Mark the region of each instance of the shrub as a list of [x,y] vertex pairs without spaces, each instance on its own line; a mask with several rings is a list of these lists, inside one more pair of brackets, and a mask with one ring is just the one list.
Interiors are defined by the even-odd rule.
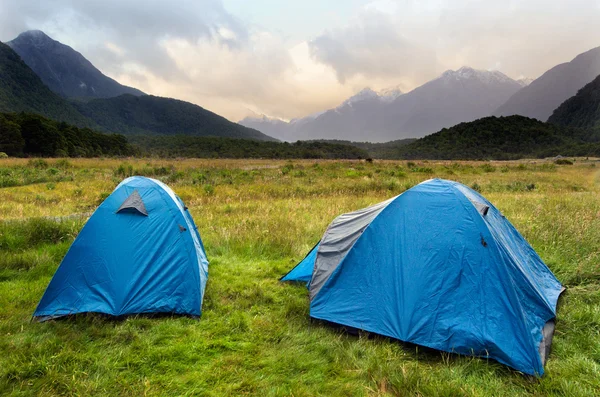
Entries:
[[556,159],[554,162],[555,164],[560,165],[573,165],[573,162],[571,160],[565,159]]
[[487,173],[495,172],[496,170],[496,168],[490,164],[486,163],[487,164],[483,164],[480,168],[483,169],[481,170]]
[[48,168],[48,163],[46,160],[42,159],[32,159],[28,161],[28,166],[38,169],[44,169]]
[[55,166],[55,167],[63,169],[70,168],[72,167],[72,165],[69,160],[65,159],[60,159],[56,161]]
[[281,168],[281,172],[284,176],[285,175],[289,174],[294,167],[293,164],[287,164],[282,167]]
[[114,172],[115,177],[116,176],[127,177],[133,176],[133,167],[131,164],[125,163],[121,163]]
[[432,168],[428,167],[415,167],[411,169],[411,172],[420,173],[432,174],[434,171]]
[[4,158],[8,158],[8,155],[4,152],[0,152],[0,159]]
[[207,184],[203,186],[204,191],[206,195],[213,195],[215,193],[215,189],[212,185],[208,184]]

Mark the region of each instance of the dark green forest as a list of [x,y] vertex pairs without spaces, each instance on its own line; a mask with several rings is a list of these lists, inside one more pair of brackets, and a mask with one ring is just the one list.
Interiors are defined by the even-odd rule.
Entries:
[[291,159],[303,158],[312,159],[355,159],[366,158],[370,155],[365,150],[352,146],[333,143],[309,142],[286,143],[232,138],[208,137],[198,137],[182,135],[166,136],[155,136],[141,135],[128,137],[118,134],[106,134],[94,131],[88,128],[81,128],[48,119],[38,115],[22,113],[0,113],[0,151],[10,156],[25,157],[33,156],[52,157],[133,156],[220,158],[258,158]]
[[548,122],[564,126],[583,128],[592,129],[590,128],[600,129],[600,75],[595,80],[580,89],[576,95],[570,98],[560,105],[553,113],[549,119]]
[[496,117],[492,116],[446,128],[438,132],[417,140],[410,144],[396,148],[396,158],[402,159],[483,160],[493,159],[498,160],[507,160],[531,157],[543,158],[560,155],[577,156],[596,156],[600,154],[600,133],[589,130],[565,127],[520,116]]
[[147,95],[137,96],[127,94],[106,99],[97,99],[84,103],[75,103],[76,107],[83,115],[92,120],[104,130],[129,135],[176,135],[215,136],[233,138],[240,138],[275,141],[276,140],[256,130],[232,122],[199,106],[184,101]]
[[370,158],[379,159],[394,159],[398,157],[398,148],[409,144],[417,140],[414,138],[408,138],[382,143],[358,142],[343,140],[320,140],[308,141],[311,142],[321,142],[345,145],[354,146],[366,151]]
[[38,115],[19,113],[8,114],[0,112],[0,151],[10,156],[74,157],[82,157],[130,155],[135,153],[133,148],[123,135],[99,133],[88,128],[81,128],[62,122],[53,121]]
[[169,136],[156,136],[138,135],[129,137],[129,141],[142,153],[146,155],[161,157],[186,157],[209,158],[260,158],[283,159],[359,159],[369,157],[369,153],[357,147],[335,143],[298,141],[294,143],[262,141],[230,138],[204,137],[197,137],[181,135]]

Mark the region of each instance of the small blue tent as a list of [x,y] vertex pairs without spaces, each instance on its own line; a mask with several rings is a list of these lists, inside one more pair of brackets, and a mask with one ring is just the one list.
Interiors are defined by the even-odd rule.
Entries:
[[41,321],[67,315],[86,312],[104,313],[115,316],[146,313],[170,313],[200,316],[203,296],[208,274],[208,263],[201,239],[193,220],[180,198],[167,186],[156,180],[138,176],[125,179],[99,207],[89,219],[68,251],[45,292],[33,316]]
[[330,225],[319,243],[283,280],[308,281],[311,317],[444,351],[491,358],[527,374],[542,376],[552,337],[557,301],[563,287],[533,249],[502,214],[480,194],[457,182],[435,179],[421,183],[400,195],[377,205],[338,217]]

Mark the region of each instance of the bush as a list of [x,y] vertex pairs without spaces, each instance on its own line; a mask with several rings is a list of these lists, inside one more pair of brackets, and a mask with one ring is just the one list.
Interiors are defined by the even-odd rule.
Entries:
[[487,164],[483,164],[480,168],[481,168],[483,172],[489,173],[497,171],[496,170],[496,168],[490,164],[486,163]]
[[8,155],[4,152],[0,152],[0,159],[7,158],[8,158]]
[[571,160],[565,159],[556,159],[554,162],[555,164],[560,165],[573,165],[573,162]]
[[207,184],[203,186],[204,191],[206,195],[213,195],[215,191],[214,187],[212,185],[208,184]]
[[72,164],[66,159],[60,159],[56,161],[55,166],[57,168],[64,169],[71,168],[72,166]]
[[115,177],[116,176],[127,177],[133,176],[133,166],[127,163],[123,163],[118,166],[118,167],[114,172]]
[[48,163],[46,160],[42,159],[32,159],[28,161],[28,166],[38,169],[47,169],[48,167]]

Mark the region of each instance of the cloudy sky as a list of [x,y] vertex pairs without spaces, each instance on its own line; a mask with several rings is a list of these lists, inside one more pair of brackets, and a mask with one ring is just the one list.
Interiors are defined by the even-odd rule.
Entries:
[[79,51],[103,72],[121,82],[141,89],[147,93],[188,100],[236,121],[253,112],[289,119],[332,107],[367,86],[377,90],[397,85],[406,92],[446,71],[466,65],[480,69],[497,69],[514,78],[537,77],[550,68],[600,44],[600,0],[341,0],[333,1],[311,0],[58,0],[41,2],[37,0],[0,0],[0,41],[9,41],[24,30],[38,29]]

